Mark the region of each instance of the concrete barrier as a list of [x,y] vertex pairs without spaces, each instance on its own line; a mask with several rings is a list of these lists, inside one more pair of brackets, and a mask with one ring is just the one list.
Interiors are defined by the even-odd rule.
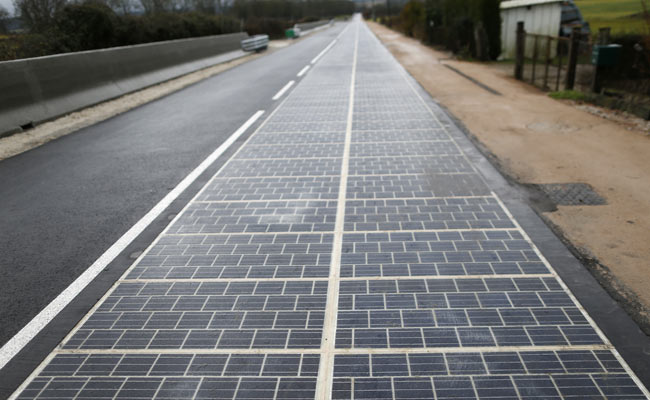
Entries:
[[18,131],[24,126],[41,122],[147,87],[215,64],[245,55],[240,49],[241,40],[249,36],[245,33],[231,34],[169,41],[49,56],[4,62],[0,62],[0,135]]
[[324,20],[320,21],[306,23],[296,24],[295,26],[300,29],[304,34],[306,31],[320,27],[330,23],[330,21],[328,20]]

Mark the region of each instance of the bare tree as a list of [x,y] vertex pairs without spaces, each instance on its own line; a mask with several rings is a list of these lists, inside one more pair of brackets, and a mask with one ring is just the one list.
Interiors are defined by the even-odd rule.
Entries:
[[178,11],[184,12],[193,11],[195,10],[195,0],[171,0],[171,9]]
[[214,14],[216,10],[216,3],[215,5],[216,0],[193,0],[193,9],[197,11],[212,14]]
[[225,14],[229,7],[229,3],[232,4],[232,1],[224,0],[215,0],[217,9],[217,12],[220,14]]
[[197,11],[202,13],[211,14],[223,14],[226,8],[225,5],[225,0],[168,0],[172,2],[171,9],[178,11]]
[[132,4],[133,6],[132,0],[106,0],[106,5],[107,5],[112,9],[115,11],[124,15],[130,14],[132,11]]
[[24,23],[33,31],[42,31],[51,25],[57,12],[61,10],[65,5],[68,0],[14,0],[15,9],[16,9]]
[[8,19],[10,14],[9,13],[7,9],[0,5],[0,33],[7,33],[8,28],[6,24],[7,20]]
[[145,13],[149,14],[163,12],[167,11],[171,11],[173,7],[173,2],[170,0],[139,0]]

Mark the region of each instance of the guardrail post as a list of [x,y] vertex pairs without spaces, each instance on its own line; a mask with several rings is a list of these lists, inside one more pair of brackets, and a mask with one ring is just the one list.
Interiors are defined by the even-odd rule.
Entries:
[[571,39],[570,43],[569,56],[566,81],[565,90],[573,90],[575,85],[575,81],[577,66],[577,61],[581,35],[579,27],[574,27],[571,34]]
[[515,78],[519,80],[523,80],[523,74],[525,55],[525,46],[526,32],[524,28],[524,21],[517,22],[516,41],[516,51],[515,74]]

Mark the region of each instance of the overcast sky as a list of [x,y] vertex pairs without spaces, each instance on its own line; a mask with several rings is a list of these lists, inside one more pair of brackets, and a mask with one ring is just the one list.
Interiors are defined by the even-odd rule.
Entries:
[[11,0],[0,0],[0,5],[1,5],[11,13],[13,13],[13,1]]

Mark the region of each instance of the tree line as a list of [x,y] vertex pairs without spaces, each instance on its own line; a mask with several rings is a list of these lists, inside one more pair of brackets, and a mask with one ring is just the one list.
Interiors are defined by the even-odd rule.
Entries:
[[346,0],[236,0],[232,3],[224,0],[15,0],[15,7],[27,30],[24,34],[12,35],[0,39],[0,61],[6,60],[151,42],[245,31],[250,34],[265,33],[274,38],[283,37],[285,29],[297,23],[333,18],[340,15],[348,15],[355,11],[354,3]]
[[366,11],[366,15],[370,16],[374,14],[382,23],[429,44],[443,46],[452,51],[464,56],[486,60],[495,59],[499,56],[501,49],[501,22],[499,5],[501,0],[412,0],[403,5],[395,6],[396,0],[388,0],[385,4]]
[[[256,18],[274,18],[295,21],[307,18],[315,19],[330,18],[353,13],[355,9],[354,2],[346,0],[241,0],[103,0],[14,0],[16,12],[30,31],[35,32],[46,30],[56,23],[56,17],[67,7],[78,5],[91,4],[98,6],[104,5],[119,15],[148,15],[164,13],[188,13],[192,12],[213,15],[222,15],[241,19]],[[0,6],[0,16],[4,15],[3,10]]]

